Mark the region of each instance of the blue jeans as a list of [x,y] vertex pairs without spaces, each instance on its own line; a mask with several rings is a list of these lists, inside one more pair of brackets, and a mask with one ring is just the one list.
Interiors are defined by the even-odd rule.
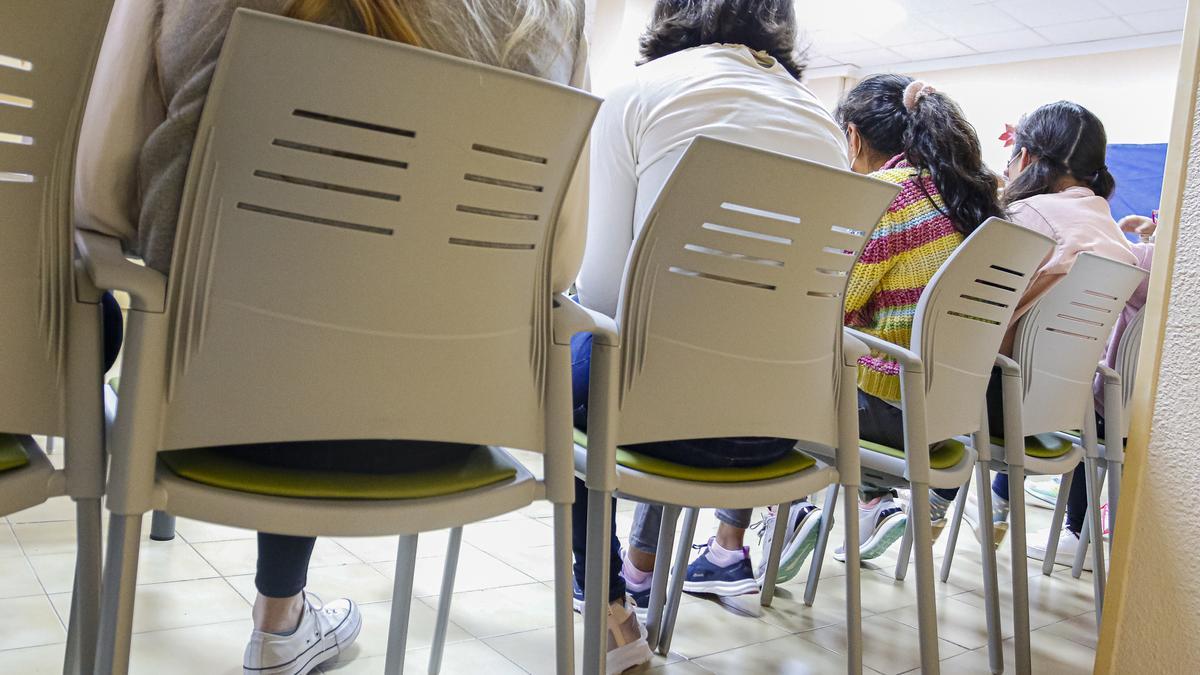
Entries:
[[[629,448],[638,452],[679,464],[707,468],[724,468],[761,466],[778,460],[794,448],[796,440],[769,438],[723,438],[719,439],[697,439],[639,444]],[[587,431],[587,408],[591,358],[592,334],[585,333],[573,336],[571,344],[572,359],[574,422],[577,428]],[[583,481],[576,479],[576,497],[573,509],[573,547],[575,559],[574,574],[577,585],[583,590],[585,577],[587,521],[587,491]],[[634,529],[630,534],[631,546],[650,553],[655,553],[662,507],[639,504],[635,514]],[[623,598],[626,592],[625,583],[621,575],[620,545],[616,535],[614,508],[610,563],[610,602]],[[752,509],[739,510],[721,510],[716,514],[722,522],[744,529],[749,526]]]

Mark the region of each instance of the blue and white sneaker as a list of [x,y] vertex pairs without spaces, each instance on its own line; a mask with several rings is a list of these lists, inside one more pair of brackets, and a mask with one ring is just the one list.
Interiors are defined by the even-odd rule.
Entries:
[[[780,584],[785,583],[796,577],[807,558],[815,548],[820,532],[822,520],[822,512],[817,506],[805,500],[793,504],[789,512],[788,527],[776,580]],[[761,544],[760,558],[755,570],[755,576],[761,586],[765,573],[768,557],[772,546],[776,521],[776,514],[772,510],[764,517],[759,533]]]
[[714,543],[716,537],[710,537],[708,544],[695,546],[703,551],[689,566],[683,586],[683,591],[696,594],[709,594],[727,597],[757,593],[759,589],[749,555],[748,549],[743,549],[743,557],[736,563],[723,567],[718,566],[709,559],[710,548]]
[[[629,590],[627,586],[627,600],[632,602],[634,612],[638,619],[644,622],[647,616],[650,599],[650,586],[641,591]],[[584,606],[584,592],[579,586],[577,582],[573,581],[573,596],[572,600],[573,608],[576,613],[582,614]]]
[[[868,560],[880,557],[903,535],[907,522],[907,517],[903,509],[890,497],[884,497],[870,509],[859,508],[860,554],[861,560]],[[845,562],[844,546],[838,548],[834,554],[835,560]]]

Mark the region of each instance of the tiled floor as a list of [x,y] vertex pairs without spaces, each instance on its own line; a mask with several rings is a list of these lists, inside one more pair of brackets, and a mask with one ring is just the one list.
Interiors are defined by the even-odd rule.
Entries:
[[[255,546],[252,532],[180,519],[176,541],[165,543],[144,540],[139,571],[132,672],[139,674],[237,675],[250,622]],[[443,673],[552,673],[553,621],[550,557],[551,525],[548,506],[540,503],[515,514],[466,528]],[[773,608],[760,609],[755,595],[721,603],[689,597],[680,613],[671,654],[638,671],[664,675],[722,673],[844,673],[844,566],[830,558],[825,563],[820,592],[813,608],[803,606],[804,575],[780,588]],[[73,508],[63,499],[0,520],[0,673],[29,675],[61,673],[73,561]],[[364,629],[347,662],[323,671],[339,675],[382,673],[395,553],[393,538],[321,539],[311,564],[310,589],[326,597],[351,596],[363,605]],[[1096,638],[1090,574],[1077,581],[1062,567],[1049,579],[1030,566],[1034,672],[1091,673]],[[914,576],[898,583],[888,574],[895,558],[883,558],[862,572],[866,668],[872,673],[918,672]],[[944,673],[986,673],[987,661],[978,547],[966,527],[949,584],[937,583],[941,658]],[[407,672],[425,672],[444,554],[445,533],[432,533],[421,538]],[[1005,638],[1012,636],[1007,541],[999,554]],[[1050,512],[1030,508],[1030,531],[1046,527]],[[619,527],[627,532],[631,505],[619,506]],[[698,531],[706,537],[716,523],[706,512]],[[1006,663],[1012,664],[1012,639],[1006,639]]]

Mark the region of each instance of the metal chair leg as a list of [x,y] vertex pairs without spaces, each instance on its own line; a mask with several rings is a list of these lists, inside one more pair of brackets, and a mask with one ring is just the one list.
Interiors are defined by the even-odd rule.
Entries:
[[404,535],[399,537],[387,650],[384,672],[388,675],[399,675],[403,672],[409,627],[413,584],[418,543],[418,535]]
[[[1081,530],[1072,565],[1072,577],[1078,579],[1081,577],[1088,550],[1092,542],[1092,536],[1090,512],[1090,504],[1088,510],[1088,517],[1085,517]],[[1104,470],[1101,468],[1099,477],[1093,479],[1098,491],[1104,483],[1105,479]],[[1093,472],[1090,476],[1096,476]]]
[[67,658],[64,665],[64,675],[81,675],[92,672],[96,659],[96,647],[100,615],[100,597],[103,548],[101,529],[101,503],[98,499],[81,499],[76,501],[77,553],[74,585],[68,631]]
[[[982,568],[984,585],[985,613],[988,637],[989,666],[992,673],[1002,673],[1004,668],[1002,641],[1003,640],[998,585],[998,569],[993,527],[981,526],[980,532]],[[990,485],[990,472],[987,464],[976,463],[976,481],[978,485],[978,517],[981,524],[991,523],[993,509]],[[943,567],[944,573],[948,572],[948,567]]]
[[606,672],[607,618],[612,528],[612,496],[606,492],[588,489],[588,527],[586,547],[586,565],[584,623],[585,630],[583,672],[588,675],[599,675]]
[[646,624],[649,648],[655,649],[658,643],[665,611],[668,579],[672,561],[672,554],[675,542],[675,530],[681,510],[675,506],[664,506],[661,521],[656,553],[655,565],[651,581],[652,585]]
[[1075,472],[1071,470],[1061,476],[1059,490],[1051,522],[1042,569],[1043,575],[1048,576],[1052,574],[1057,554],[1058,539],[1062,530],[1068,496]]
[[674,627],[679,611],[683,585],[686,575],[691,544],[694,539],[699,509],[685,509],[684,514],[684,523],[676,548],[669,588],[669,593],[663,618],[662,629],[656,651],[662,656],[669,653]]
[[1018,673],[1031,673],[1030,626],[1028,579],[1026,521],[1024,490],[1024,465],[1009,465],[1009,496],[1011,520],[1011,553],[1015,665]]
[[96,675],[125,675],[128,671],[129,664],[141,523],[141,515],[120,515],[115,513],[110,515],[107,555],[103,579],[97,661],[94,671]]
[[1115,535],[1116,527],[1115,529],[1116,517],[1118,512],[1123,468],[1123,462],[1110,460],[1107,460],[1108,470],[1107,476],[1108,484],[1108,503],[1109,529]]
[[177,518],[173,515],[163,511],[153,511],[150,538],[155,541],[169,541],[174,539],[176,535],[175,526]]
[[[851,496],[856,490],[857,486],[846,486],[848,494],[844,501],[845,533],[845,562],[847,567],[846,582],[847,654],[847,672],[851,675],[862,673],[863,666],[862,661],[863,644],[861,606],[861,563],[859,545],[858,501]],[[832,522],[832,511],[836,502],[837,485],[829,487],[832,497],[827,497],[828,513]],[[815,584],[810,579],[810,583],[815,593]],[[828,536],[827,529],[822,536]]]
[[[948,581],[955,552],[957,540],[960,532],[971,482],[968,480],[960,489],[955,501],[955,512],[951,524],[940,573],[940,580],[944,583]],[[982,465],[985,472],[988,468],[977,462],[977,469]]]
[[[831,530],[834,524],[834,513],[838,497],[839,485],[835,484],[826,488],[825,500],[821,515],[822,519],[817,545],[813,553],[807,582],[805,587],[804,600],[805,605],[811,607],[814,602]],[[848,498],[845,503],[857,506],[854,499]],[[853,514],[853,518],[857,519],[857,514]],[[857,520],[855,520],[855,529],[857,529]],[[849,568],[849,556],[846,562]]]
[[928,494],[929,488],[926,484],[913,483],[908,527],[912,530],[917,576],[918,618],[922,672],[928,675],[936,675],[939,671],[940,666],[934,583],[934,572],[930,507]]
[[778,505],[771,549],[763,553],[767,558],[767,563],[764,574],[760,596],[760,605],[768,608],[772,603],[775,591],[781,557],[784,546],[792,504],[788,502]]
[[1102,534],[1103,530],[1100,517],[1099,498],[1100,487],[1096,480],[1095,464],[1096,460],[1092,458],[1085,458],[1089,515],[1088,521],[1092,532],[1098,534],[1096,538],[1096,545],[1092,547],[1093,563],[1093,581],[1095,598],[1096,620],[1097,627],[1101,625],[1101,621],[1106,582],[1105,559]]
[[461,549],[462,535],[462,527],[455,527],[450,532],[442,582],[428,669],[429,675],[437,675],[440,671],[449,622],[450,611],[458,562]]
[[[905,530],[902,538],[895,570],[895,579],[903,581],[907,574],[908,567],[912,552],[914,528],[914,516],[915,512],[911,504],[907,516]],[[913,498],[915,501],[915,494]]]
[[556,675],[574,675],[574,629],[572,549],[572,504],[557,504],[553,506],[554,518],[555,595],[556,649]]

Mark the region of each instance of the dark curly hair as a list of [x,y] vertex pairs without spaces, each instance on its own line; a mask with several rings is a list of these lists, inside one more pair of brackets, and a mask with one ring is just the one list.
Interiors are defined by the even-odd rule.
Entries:
[[657,0],[649,26],[640,40],[641,64],[687,49],[708,44],[736,44],[767,53],[781,64],[790,74],[799,79],[804,69],[803,56],[798,49],[798,30],[793,0]]
[[905,90],[914,80],[906,75],[882,74],[865,78],[845,96],[835,112],[835,117],[845,132],[854,123],[861,138],[874,150],[888,157],[903,155],[911,166],[929,173],[946,207],[943,212],[960,234],[969,234],[990,217],[1004,217],[997,193],[997,177],[984,166],[980,142],[974,129],[956,103],[941,92],[929,93],[913,103],[911,110],[904,105]]

